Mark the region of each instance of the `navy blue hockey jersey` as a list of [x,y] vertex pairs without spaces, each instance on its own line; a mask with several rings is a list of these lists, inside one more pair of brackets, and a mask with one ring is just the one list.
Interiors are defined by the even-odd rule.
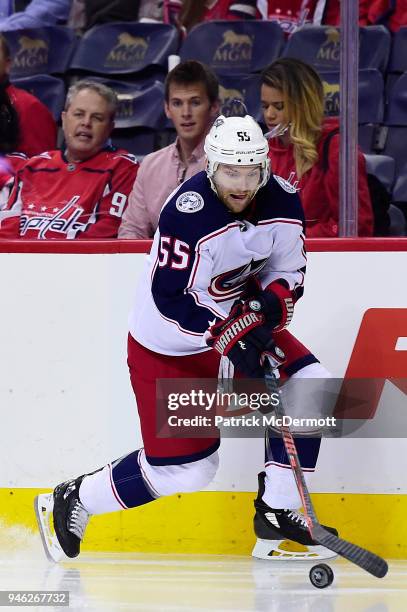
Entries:
[[147,260],[138,289],[136,303],[130,318],[130,333],[142,345],[158,353],[169,355],[186,355],[208,349],[203,337],[208,327],[218,320],[226,317],[233,303],[241,294],[249,277],[255,275],[264,287],[278,279],[284,279],[299,298],[302,294],[306,261],[304,241],[304,215],[298,194],[290,184],[280,177],[272,176],[264,187],[258,191],[253,201],[241,215],[234,214],[221,202],[212,189],[205,172],[200,172],[181,185],[168,199],[162,209],[152,248]]

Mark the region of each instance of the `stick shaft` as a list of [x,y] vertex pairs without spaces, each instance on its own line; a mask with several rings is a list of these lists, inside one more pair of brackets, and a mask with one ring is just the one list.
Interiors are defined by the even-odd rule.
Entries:
[[[292,433],[288,426],[282,425],[281,430],[284,445],[302,502],[304,509],[304,515],[313,540],[340,555],[380,579],[386,575],[388,568],[386,561],[374,553],[336,536],[328,531],[319,523],[308,489],[300,462]],[[269,394],[279,393],[279,402],[275,409],[276,416],[282,421],[286,415],[281,394],[276,377],[270,367],[264,377]],[[266,430],[266,442],[269,443],[268,434]]]

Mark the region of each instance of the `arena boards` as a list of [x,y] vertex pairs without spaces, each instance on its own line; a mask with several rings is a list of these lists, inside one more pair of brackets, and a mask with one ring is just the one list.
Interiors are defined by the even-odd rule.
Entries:
[[[125,360],[127,317],[148,243],[114,241],[94,244],[28,244],[21,241],[14,245],[1,244],[0,261],[3,283],[0,336],[0,402],[8,417],[0,432],[2,459],[0,467],[0,545],[5,548],[35,528],[32,498],[67,477],[88,471],[141,445],[137,415],[128,381]],[[291,330],[308,345],[335,376],[343,376],[350,369],[362,376],[371,376],[372,353],[364,356],[364,341],[378,329],[377,350],[385,357],[380,375],[387,379],[377,409],[385,414],[394,401],[405,401],[405,387],[400,372],[407,372],[407,292],[404,280],[407,267],[406,240],[375,240],[361,241],[308,241],[309,259],[305,295],[297,307]],[[254,540],[251,525],[256,476],[263,460],[260,440],[228,440],[222,444],[220,471],[209,491],[164,499],[134,511],[94,518],[87,533],[84,550],[249,554]],[[407,535],[403,519],[407,510],[407,493],[405,445],[402,431],[400,437],[324,440],[317,472],[311,487],[320,518],[338,526],[343,536],[387,557],[407,558]]]

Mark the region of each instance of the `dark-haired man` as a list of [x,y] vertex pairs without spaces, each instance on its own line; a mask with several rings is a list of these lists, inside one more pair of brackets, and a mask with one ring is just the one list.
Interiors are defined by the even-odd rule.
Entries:
[[165,85],[165,114],[174,124],[177,134],[176,142],[160,150],[146,156],[142,162],[130,197],[128,206],[123,216],[119,232],[119,238],[140,239],[152,237],[157,227],[160,211],[168,196],[185,180],[204,169],[204,139],[218,111],[218,80],[211,70],[200,62],[191,60],[179,64],[168,74]]

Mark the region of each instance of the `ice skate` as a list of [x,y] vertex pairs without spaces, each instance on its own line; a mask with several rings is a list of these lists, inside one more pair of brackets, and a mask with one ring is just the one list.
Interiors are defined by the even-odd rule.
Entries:
[[90,516],[81,503],[79,497],[79,488],[83,475],[75,480],[65,482],[57,486],[51,494],[41,494],[36,497],[34,505],[40,532],[45,552],[49,560],[57,562],[66,557],[73,558],[79,555],[81,542]]
[[[252,556],[263,559],[283,561],[281,560],[298,560],[313,561],[335,557],[336,553],[320,545],[315,544],[311,537],[305,518],[301,513],[288,509],[271,509],[263,500],[265,472],[260,472],[259,477],[259,488],[258,495],[254,503],[256,510],[254,521],[254,529],[257,537],[257,541],[252,552]],[[337,530],[331,527],[324,527],[332,533],[338,535]],[[291,546],[283,543],[287,542],[296,544]]]

